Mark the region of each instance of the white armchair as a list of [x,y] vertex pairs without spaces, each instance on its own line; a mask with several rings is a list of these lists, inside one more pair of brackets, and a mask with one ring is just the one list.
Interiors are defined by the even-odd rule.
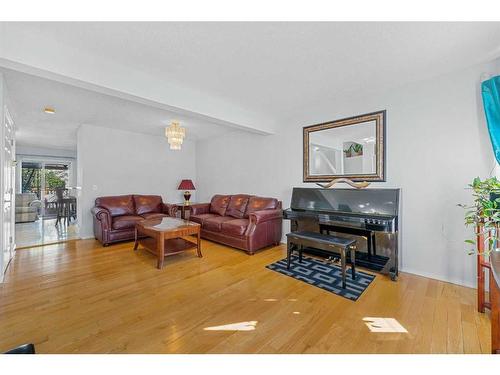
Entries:
[[35,193],[23,193],[19,194],[16,194],[15,213],[15,219],[16,223],[27,222],[33,222],[39,219],[38,217],[42,203],[37,197]]

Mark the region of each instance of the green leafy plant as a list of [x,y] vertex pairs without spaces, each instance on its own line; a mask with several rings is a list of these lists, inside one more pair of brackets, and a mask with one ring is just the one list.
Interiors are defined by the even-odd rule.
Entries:
[[[474,226],[475,230],[476,238],[482,235],[484,239],[484,254],[488,254],[492,251],[499,251],[498,247],[500,236],[499,230],[500,228],[500,181],[495,177],[482,180],[477,176],[469,186],[472,190],[472,194],[474,201],[472,205],[459,204],[459,206],[465,209],[465,226]],[[464,241],[472,245],[476,245],[476,240],[470,239]],[[476,250],[471,250],[468,254],[475,254]]]
[[356,143],[351,146],[353,150],[356,154],[360,154],[362,152],[363,148],[364,147],[360,144]]
[[350,157],[355,156],[362,155],[363,147],[361,144],[356,143],[352,143],[348,148],[343,150],[346,155],[346,157]]

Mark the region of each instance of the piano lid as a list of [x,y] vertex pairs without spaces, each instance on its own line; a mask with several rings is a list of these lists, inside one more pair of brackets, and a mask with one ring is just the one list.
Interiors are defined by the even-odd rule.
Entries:
[[291,209],[297,210],[338,212],[373,215],[382,215],[397,216],[399,207],[399,189],[365,189],[361,190],[351,189],[333,189],[311,188],[301,188],[295,187],[292,194]]

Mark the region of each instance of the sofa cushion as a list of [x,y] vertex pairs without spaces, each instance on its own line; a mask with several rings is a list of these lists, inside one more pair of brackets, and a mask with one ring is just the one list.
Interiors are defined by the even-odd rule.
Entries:
[[250,196],[242,194],[232,195],[231,197],[224,216],[230,216],[236,218],[243,218],[245,213],[246,209]]
[[234,219],[232,220],[226,221],[222,223],[221,228],[221,232],[228,235],[235,236],[243,236],[245,233],[249,223],[249,219]]
[[141,215],[145,213],[162,213],[162,197],[157,195],[134,195],[135,210],[137,215]]
[[269,209],[274,209],[278,208],[278,200],[274,198],[270,198],[251,196],[249,200],[244,217],[248,218],[250,213],[257,211]]
[[212,198],[210,205],[210,213],[216,214],[222,216],[224,216],[228,205],[230,200],[230,196],[226,195],[214,195]]
[[135,215],[134,203],[132,195],[123,195],[119,196],[113,196],[101,197],[97,198],[95,202],[95,206],[100,207],[107,209],[112,217],[118,216],[129,215]]
[[160,219],[166,217],[168,217],[168,215],[161,213],[151,212],[149,213],[145,213],[141,215],[144,219]]
[[230,195],[214,195],[211,200],[210,203],[210,213],[212,214],[216,214],[222,216],[224,216],[226,213],[227,206],[231,197]]
[[220,215],[212,214],[199,214],[197,215],[190,215],[189,219],[200,224],[202,224],[204,220],[208,219],[209,218],[218,216]]
[[203,221],[202,226],[203,229],[210,231],[220,232],[222,223],[227,221],[234,220],[234,218],[225,216],[213,216],[215,217],[208,218]]
[[113,220],[112,226],[114,230],[127,229],[134,228],[136,223],[142,220],[144,220],[144,218],[140,216],[130,215],[126,215],[122,216],[114,217]]

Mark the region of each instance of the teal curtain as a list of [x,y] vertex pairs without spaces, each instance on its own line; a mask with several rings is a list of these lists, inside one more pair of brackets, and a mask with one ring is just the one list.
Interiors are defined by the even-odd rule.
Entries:
[[497,161],[500,165],[500,76],[496,76],[483,82],[481,87],[483,102],[487,123],[494,154]]

